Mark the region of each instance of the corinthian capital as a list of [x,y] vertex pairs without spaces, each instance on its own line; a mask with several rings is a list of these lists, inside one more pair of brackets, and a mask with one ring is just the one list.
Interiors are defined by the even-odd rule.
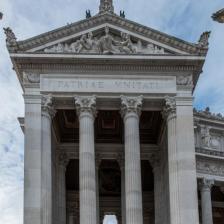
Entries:
[[204,178],[200,180],[199,185],[199,189],[202,191],[210,191],[212,187],[214,184],[214,180],[210,179],[208,179]]
[[80,114],[84,112],[91,113],[95,118],[96,114],[96,96],[76,96],[75,99],[75,103],[76,109],[78,116],[82,115]]
[[164,119],[168,119],[171,116],[175,116],[176,114],[176,102],[175,97],[171,97],[167,96],[165,98],[165,105],[163,109],[162,114],[164,118]]
[[42,95],[42,115],[46,116],[50,116],[52,119],[55,115],[56,113],[56,109],[55,111],[53,103],[53,98],[51,94],[47,95]]
[[140,116],[142,107],[143,96],[133,97],[121,96],[121,115],[124,117],[126,114],[131,113],[135,113],[139,116]]

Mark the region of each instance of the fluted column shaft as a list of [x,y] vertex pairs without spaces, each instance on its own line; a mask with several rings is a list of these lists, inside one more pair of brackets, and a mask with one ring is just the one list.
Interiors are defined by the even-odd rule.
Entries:
[[169,196],[170,204],[169,202],[170,216],[170,224],[180,224],[179,202],[179,196],[178,175],[178,158],[176,140],[176,104],[175,99],[171,98],[167,98],[166,101],[166,105],[164,109],[164,114],[163,112],[164,117],[167,121],[168,146],[168,154],[169,186]]
[[131,224],[143,224],[142,198],[141,172],[140,148],[139,129],[139,119],[142,102],[142,97],[127,97],[121,96],[122,109],[122,113],[124,121],[125,131],[125,183],[126,205],[126,223]]
[[161,173],[161,162],[160,155],[152,155],[149,160],[149,161],[153,168],[154,180],[154,199],[155,217],[155,224],[161,224],[162,222],[162,217],[163,215],[161,211],[162,211],[162,202],[161,198],[163,194],[162,184]]
[[125,224],[126,222],[126,211],[125,206],[126,208],[125,203],[125,167],[124,160],[123,156],[119,156],[117,160],[120,166],[121,176],[121,208],[122,220],[122,224]]
[[66,224],[66,184],[65,177],[66,167],[68,163],[68,159],[66,155],[64,154],[60,154],[58,160],[59,164],[58,169],[58,223],[61,224]]
[[94,132],[95,107],[95,101],[96,101],[95,97],[76,97],[75,100],[76,107],[79,118],[79,133],[80,131],[79,138],[79,178],[80,184],[79,188],[80,194],[80,223],[85,224],[96,224],[96,205],[97,207],[96,200],[96,185],[95,162],[95,155]]
[[201,199],[202,217],[202,224],[213,224],[212,204],[211,197],[211,189],[214,183],[214,180],[202,179],[199,184],[199,188],[201,193]]
[[42,199],[42,224],[52,224],[52,157],[51,136],[51,124],[52,118],[55,114],[53,107],[52,97],[49,95],[45,96],[42,96],[42,123],[41,121],[42,129],[42,163],[41,161],[42,167],[41,177],[42,183],[42,191],[41,195]]
[[96,159],[96,196],[97,212],[97,224],[101,223],[100,222],[100,202],[99,187],[99,172],[101,160],[100,156],[98,155]]

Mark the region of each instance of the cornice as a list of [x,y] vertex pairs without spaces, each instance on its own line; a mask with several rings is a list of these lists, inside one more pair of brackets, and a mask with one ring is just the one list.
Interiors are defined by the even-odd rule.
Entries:
[[209,122],[214,122],[217,126],[217,121],[218,123],[219,124],[224,125],[224,117],[221,113],[215,114],[217,113],[212,113],[208,107],[204,110],[198,110],[194,109],[194,117],[195,121],[204,120],[202,121]]
[[99,14],[93,17],[70,24],[63,27],[40,35],[26,40],[17,42],[17,49],[8,47],[9,51],[14,52],[19,52],[17,51],[23,52],[35,47],[40,46],[64,37],[69,36],[78,32],[85,31],[85,30],[102,24],[107,23],[121,27],[129,31],[134,32],[141,35],[146,37],[160,42],[189,53],[189,54],[206,55],[209,48],[201,46],[198,44],[193,44],[182,40],[177,38],[155,30],[139,24],[120,17],[115,14],[109,13],[102,13],[104,14]]

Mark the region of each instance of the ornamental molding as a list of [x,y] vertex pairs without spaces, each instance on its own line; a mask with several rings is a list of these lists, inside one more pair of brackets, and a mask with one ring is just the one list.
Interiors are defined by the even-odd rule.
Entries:
[[214,180],[212,179],[203,178],[199,180],[199,189],[202,191],[207,191],[208,190],[209,192],[214,184]]
[[75,105],[78,116],[81,116],[83,112],[84,113],[89,113],[93,115],[93,117],[95,117],[97,112],[96,111],[96,96],[75,96]]
[[130,71],[153,72],[158,72],[156,71],[163,72],[181,72],[194,71],[199,69],[199,67],[197,66],[186,66],[172,65],[174,66],[168,65],[157,65],[159,66],[151,65],[125,64],[121,65],[113,63],[109,65],[105,64],[83,64],[65,63],[67,64],[58,63],[38,64],[22,63],[18,66],[21,71],[27,70],[27,72],[31,71],[40,73],[44,71],[46,72],[49,71],[72,71],[70,72],[77,71],[91,71],[93,70],[97,72],[98,71],[122,71],[120,72]]
[[42,95],[42,115],[48,117],[52,119],[55,115],[56,114],[56,110],[54,108],[53,98],[51,94],[47,94],[49,95]]
[[211,175],[224,177],[224,164],[223,160],[218,159],[206,158],[199,158],[197,155],[196,163],[197,171],[198,173]]
[[176,117],[176,101],[175,97],[166,96],[165,99],[165,104],[163,108],[162,115],[164,119],[170,119],[174,117],[175,115]]
[[143,96],[133,97],[121,96],[121,113],[122,117],[124,117],[125,118],[128,113],[135,113],[139,116],[140,116],[142,107],[143,100]]
[[185,52],[191,54],[197,54],[206,55],[208,49],[203,46],[205,45],[197,44],[192,44],[165,34],[135,23],[120,17],[112,13],[103,13],[95,16],[89,19],[84,20],[74,23],[68,25],[63,27],[27,40],[23,41],[16,42],[18,47],[15,49],[11,48],[12,45],[9,46],[9,51],[14,52],[18,51],[23,52],[46,44],[75,34],[76,33],[82,32],[88,29],[93,28],[99,25],[106,24],[108,23],[122,28],[128,31],[130,31],[150,39],[154,40]]
[[36,73],[28,73],[24,72],[23,75],[23,83],[26,84],[33,84],[40,83],[40,74]]
[[179,75],[181,76],[177,76],[177,85],[184,86],[188,86],[192,87],[193,86],[193,82],[192,75]]

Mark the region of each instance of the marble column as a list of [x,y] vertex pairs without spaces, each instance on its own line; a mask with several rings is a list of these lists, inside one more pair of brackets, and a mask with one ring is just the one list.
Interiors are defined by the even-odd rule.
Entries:
[[170,224],[189,224],[187,223],[198,224],[199,222],[198,210],[197,189],[196,166],[195,149],[194,138],[193,115],[192,98],[189,93],[189,96],[167,97],[165,99],[166,104],[164,108],[164,117],[167,121],[168,143],[168,160],[169,190],[169,194]]
[[100,202],[99,187],[99,170],[102,159],[101,160],[100,155],[96,155],[96,195],[97,211],[97,224],[101,223],[100,222]]
[[120,167],[121,175],[121,212],[122,220],[122,224],[125,224],[126,222],[126,217],[125,200],[125,169],[124,158],[123,156],[119,156],[117,159],[118,162]]
[[143,98],[142,96],[136,97],[131,97],[121,96],[121,113],[124,121],[125,149],[125,178],[126,210],[126,223],[131,224],[143,224],[142,186],[141,181],[141,171],[140,148],[139,122]]
[[41,147],[42,149],[41,142],[41,95],[30,95],[24,94],[25,106],[25,138],[24,145],[25,143],[24,162],[24,224],[42,224],[41,217],[41,156]]
[[55,111],[53,107],[53,99],[51,95],[43,95],[42,98],[42,123],[41,121],[42,129],[42,157],[41,155],[42,163],[41,181],[42,189],[41,187],[42,193],[41,191],[42,203],[42,224],[52,224],[52,156],[51,135],[51,124],[52,119],[56,112]]
[[214,180],[207,179],[203,178],[205,179],[200,180],[199,185],[199,187],[201,195],[201,200],[202,218],[202,224],[213,224],[212,204],[211,195],[211,189],[214,184]]
[[165,100],[166,104],[163,111],[163,116],[167,123],[168,147],[168,164],[169,186],[169,210],[170,208],[169,215],[170,220],[169,224],[180,224],[179,200],[179,196],[178,175],[178,158],[176,138],[177,137],[176,128],[176,103],[175,98],[171,98],[167,97]]
[[69,160],[66,155],[67,154],[62,153],[58,155],[58,193],[58,223],[61,224],[66,224],[66,182],[65,178],[66,172],[66,168],[69,161]]
[[155,224],[161,224],[162,222],[162,216],[165,215],[161,213],[162,209],[162,203],[161,198],[163,194],[162,184],[162,180],[161,178],[162,174],[161,169],[161,161],[160,154],[155,154],[157,155],[151,155],[149,159],[149,161],[153,169],[154,179],[154,200],[155,218]]
[[80,184],[79,188],[80,194],[80,223],[85,224],[96,224],[97,217],[96,210],[97,205],[96,200],[96,185],[95,162],[95,154],[94,131],[94,122],[96,114],[96,96],[85,97],[87,96],[75,96],[75,102],[77,113],[79,117],[79,178]]

